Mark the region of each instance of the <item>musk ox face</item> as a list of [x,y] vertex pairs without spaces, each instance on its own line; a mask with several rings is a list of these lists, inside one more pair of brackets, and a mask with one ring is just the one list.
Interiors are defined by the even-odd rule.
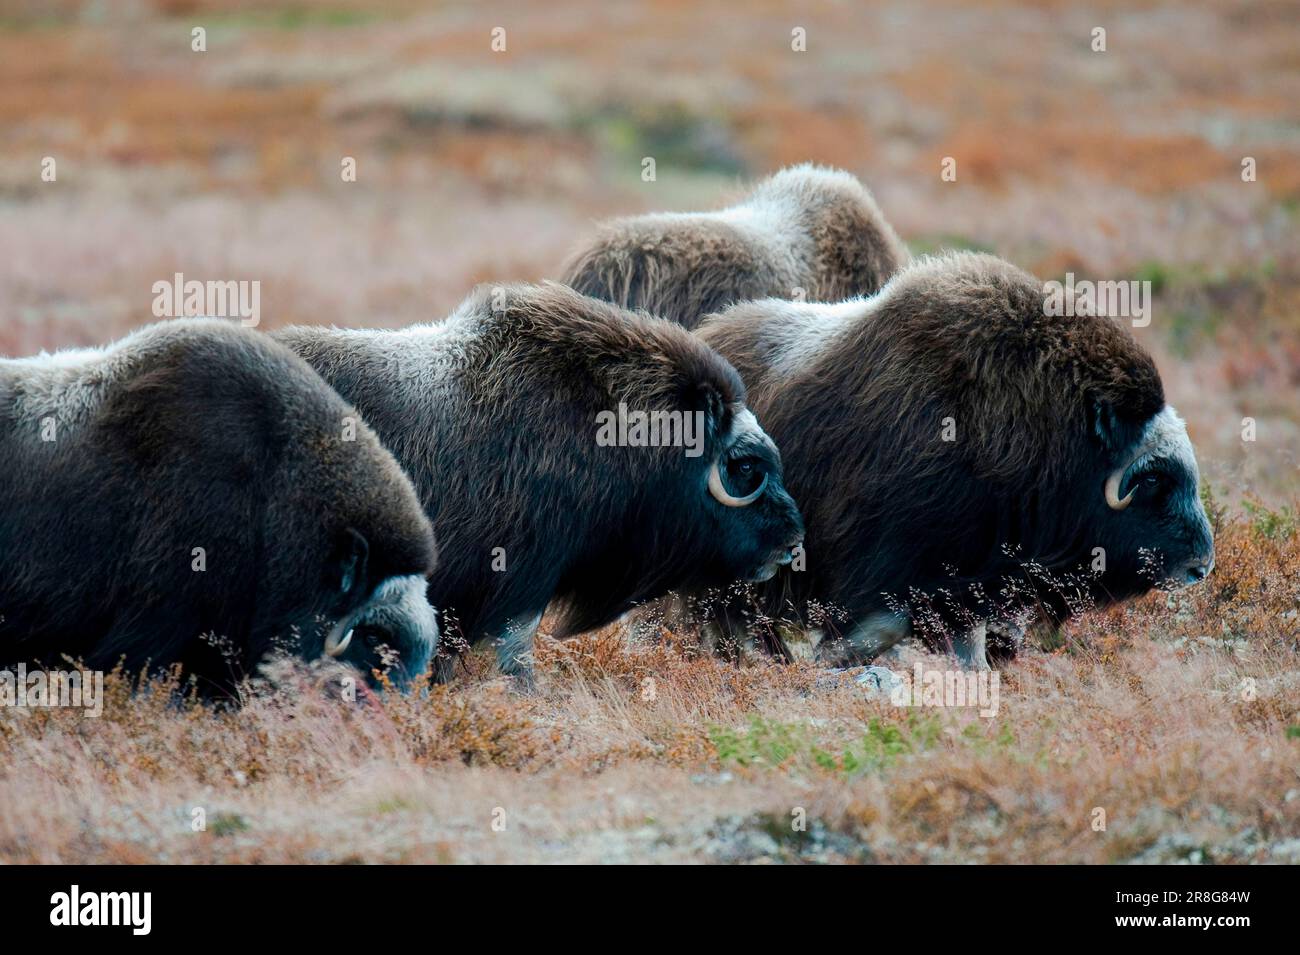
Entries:
[[[315,586],[305,586],[310,567],[303,566],[299,550],[288,550],[269,559],[265,574],[268,580],[298,579],[283,601],[266,600],[254,620],[250,642],[254,650],[243,669],[249,670],[270,647],[287,649],[306,660],[329,657],[356,667],[373,687],[380,688],[381,680],[401,690],[425,672],[438,645],[439,631],[435,612],[427,600],[428,579],[420,569],[433,567],[428,526],[417,510],[404,515],[411,521],[408,529],[397,524],[356,522],[341,529],[326,526],[317,535],[304,528],[298,541],[311,540],[313,549],[330,555],[319,569]],[[267,526],[270,534],[286,532],[285,517],[278,514]]]
[[[426,598],[427,581],[422,574],[389,577],[364,595],[361,605],[341,616],[325,634],[320,652],[324,655],[347,662],[372,678],[375,673],[386,674],[388,681],[400,689],[408,687],[411,681],[424,673],[436,648],[438,635],[436,617]],[[359,589],[350,578],[352,570],[346,570],[342,585],[342,593]]]
[[719,525],[719,565],[729,569],[725,575],[732,580],[759,582],[771,579],[780,567],[790,563],[802,542],[804,527],[795,502],[784,487],[781,460],[775,445],[761,428],[751,411],[742,408],[732,417],[732,426],[724,441],[721,451],[708,467],[707,480],[709,516]]
[[[341,509],[312,515],[319,526],[304,526],[301,513],[267,515],[267,535],[292,533],[300,543],[311,540],[311,549],[330,555],[319,571],[316,587],[287,588],[288,603],[271,605],[257,626],[264,632],[298,635],[289,647],[303,659],[329,657],[355,666],[375,688],[383,681],[402,690],[426,671],[440,639],[436,613],[427,600],[428,573],[437,561],[430,528],[412,495],[398,494],[398,502],[382,503],[383,492],[374,492],[372,500],[353,509]],[[270,580],[290,580],[304,572],[299,553],[288,549],[271,557],[266,573]],[[371,481],[401,476],[387,459],[376,469],[370,455],[363,455],[352,464],[359,472],[369,471]],[[299,480],[299,489],[323,501],[329,491],[312,476]]]
[[1199,495],[1199,470],[1184,423],[1168,405],[1147,423],[1136,444],[1120,457],[1116,466],[1104,476],[1098,508],[1098,530],[1108,560],[1100,582],[1108,596],[1119,598],[1141,594],[1154,587],[1178,588],[1204,580],[1214,566],[1214,554],[1211,528]]
[[[793,560],[805,534],[801,514],[785,487],[780,452],[741,400],[722,402],[711,392],[699,400],[684,396],[681,411],[702,418],[707,437],[694,457],[675,447],[616,449],[622,462],[609,473],[634,473],[635,486],[619,488],[609,501],[623,517],[602,519],[590,532],[586,547],[594,549],[595,557],[583,557],[556,588],[566,612],[556,630],[561,637],[599,626],[640,604],[672,592],[704,593],[743,582],[765,582]],[[710,410],[693,411],[701,403]]]

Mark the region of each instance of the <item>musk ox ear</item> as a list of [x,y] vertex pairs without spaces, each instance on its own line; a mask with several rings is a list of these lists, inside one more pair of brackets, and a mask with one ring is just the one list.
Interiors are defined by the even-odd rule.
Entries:
[[1100,398],[1093,398],[1088,404],[1091,434],[1107,457],[1116,457],[1140,438],[1140,427],[1123,419],[1110,401]]
[[691,411],[704,411],[705,431],[711,438],[726,433],[731,425],[732,411],[725,397],[712,382],[693,382],[686,389],[682,399],[682,407]]
[[332,565],[333,584],[337,587],[339,593],[347,595],[364,592],[368,560],[368,542],[364,536],[351,528],[347,528],[340,538]]

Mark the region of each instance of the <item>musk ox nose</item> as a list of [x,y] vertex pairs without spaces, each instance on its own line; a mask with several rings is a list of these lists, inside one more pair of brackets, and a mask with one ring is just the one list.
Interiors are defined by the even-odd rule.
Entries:
[[1192,585],[1200,582],[1206,578],[1212,570],[1214,565],[1214,559],[1211,557],[1207,559],[1201,558],[1195,558],[1184,567],[1183,584]]

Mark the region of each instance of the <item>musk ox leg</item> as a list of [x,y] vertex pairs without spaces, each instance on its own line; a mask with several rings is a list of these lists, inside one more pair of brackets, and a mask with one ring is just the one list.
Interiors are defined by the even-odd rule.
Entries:
[[499,668],[502,673],[512,677],[523,687],[531,689],[534,684],[533,661],[533,638],[542,618],[542,611],[520,623],[508,625],[504,632],[493,641]]
[[869,662],[911,634],[911,625],[906,617],[889,611],[881,611],[869,615],[854,626],[842,640],[820,640],[816,650],[816,657],[819,662],[834,666],[852,666]]
[[778,643],[782,656],[789,661],[797,661],[808,662],[816,660],[819,648],[825,639],[825,630],[817,627],[807,627],[790,623],[777,622],[772,625],[775,639]]
[[970,629],[956,636],[953,641],[953,651],[964,667],[977,670],[991,670],[987,656],[988,623],[983,620]]
[[1025,642],[1028,625],[1018,620],[1010,619],[1006,620],[989,620],[987,626],[986,655],[991,665],[997,666],[1007,663],[1016,657],[1019,649]]
[[1025,638],[1026,627],[1015,619],[995,619],[982,621],[975,626],[956,637],[953,642],[953,651],[964,666],[979,670],[988,670],[1008,662],[1015,657]]

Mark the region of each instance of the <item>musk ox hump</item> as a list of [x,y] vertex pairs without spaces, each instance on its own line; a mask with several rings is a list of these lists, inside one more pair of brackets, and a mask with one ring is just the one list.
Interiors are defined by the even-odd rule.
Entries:
[[582,292],[628,307],[640,307],[692,329],[703,317],[737,302],[770,297],[831,302],[876,291],[910,257],[870,194],[851,174],[836,170],[802,164],[782,171],[756,185],[740,202],[718,211],[695,213],[660,213],[616,220],[602,227],[594,240],[573,255],[562,271],[566,283]]

